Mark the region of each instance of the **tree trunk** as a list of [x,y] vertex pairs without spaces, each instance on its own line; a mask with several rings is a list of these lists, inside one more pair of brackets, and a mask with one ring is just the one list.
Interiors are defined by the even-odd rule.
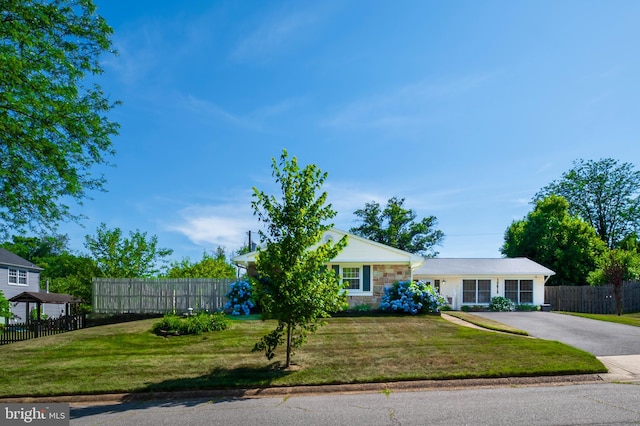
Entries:
[[284,368],[289,368],[290,364],[291,353],[292,335],[292,328],[291,323],[287,323],[287,342],[286,355],[286,359]]
[[622,282],[615,282],[613,286],[614,296],[616,303],[616,312],[619,317],[623,312],[622,289]]

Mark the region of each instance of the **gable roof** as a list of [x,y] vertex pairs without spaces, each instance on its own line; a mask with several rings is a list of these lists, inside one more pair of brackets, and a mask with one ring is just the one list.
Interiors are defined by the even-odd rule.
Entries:
[[414,276],[427,275],[432,276],[459,275],[496,275],[500,276],[509,275],[555,275],[555,272],[525,257],[520,257],[516,258],[433,258],[425,259],[425,261],[420,267],[413,271]]
[[[410,264],[412,268],[421,264],[424,260],[422,256],[411,253],[369,240],[335,228],[331,228],[323,234],[322,241],[323,243],[330,239],[337,241],[346,235],[348,239],[347,245],[335,258],[331,260],[331,263],[365,263],[388,264]],[[242,265],[246,265],[255,261],[258,251],[253,252],[234,257],[232,260],[237,263]]]
[[37,270],[39,271],[44,269],[41,268],[29,261],[19,256],[4,248],[0,247],[0,265],[20,267],[26,269]]

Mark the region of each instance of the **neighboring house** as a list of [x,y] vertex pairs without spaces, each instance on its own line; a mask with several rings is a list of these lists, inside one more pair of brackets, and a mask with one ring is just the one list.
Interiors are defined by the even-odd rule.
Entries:
[[[426,258],[332,228],[323,235],[323,242],[332,239],[337,242],[343,235],[348,235],[348,244],[342,252],[328,264],[349,284],[348,295],[349,306],[353,306],[364,303],[377,308],[385,288],[392,285],[395,281],[410,280],[425,280],[434,285],[447,300],[453,309],[459,309],[464,305],[472,306],[489,304],[491,298],[495,296],[506,296],[518,304],[529,304],[540,305],[544,303],[544,286],[549,277],[556,273],[526,258],[466,259],[450,259]],[[256,276],[255,261],[258,252],[252,252],[232,258],[234,262],[246,268],[248,276]]]
[[[5,249],[0,247],[0,288],[7,300],[24,292],[40,292],[40,273],[43,269],[23,258]],[[12,312],[16,315],[23,316],[25,311],[23,304],[19,304],[15,307],[12,303]]]
[[489,305],[491,298],[497,296],[507,297],[517,304],[525,304],[542,305],[544,301],[544,286],[546,282],[555,272],[527,258],[488,258],[484,259],[462,258],[429,258],[413,272],[413,278],[417,280],[424,280],[434,285],[447,300],[452,309],[460,309],[462,305],[476,306]]

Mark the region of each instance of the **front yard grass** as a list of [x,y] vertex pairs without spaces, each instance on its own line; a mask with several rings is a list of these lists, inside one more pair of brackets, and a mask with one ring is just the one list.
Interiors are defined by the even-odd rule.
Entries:
[[404,380],[504,377],[577,374],[606,372],[606,368],[593,356],[583,351],[555,342],[473,329],[453,324],[437,316],[380,316],[376,317],[347,317],[330,319],[294,356],[295,368],[285,371],[278,368],[284,352],[279,351],[275,361],[268,361],[263,354],[250,350],[260,337],[275,328],[275,321],[233,321],[228,330],[195,336],[159,337],[150,332],[156,319],[97,327],[1,346],[0,357],[3,361],[3,373],[0,377],[0,397],[163,391],[395,381]]
[[620,316],[613,314],[589,314],[583,313],[565,312],[563,311],[559,313],[583,317],[591,319],[599,320],[634,326],[640,327],[640,312],[624,314]]
[[466,312],[458,311],[447,311],[446,314],[486,329],[502,332],[515,334],[525,336],[529,335],[526,331],[518,329],[502,323],[486,318]]

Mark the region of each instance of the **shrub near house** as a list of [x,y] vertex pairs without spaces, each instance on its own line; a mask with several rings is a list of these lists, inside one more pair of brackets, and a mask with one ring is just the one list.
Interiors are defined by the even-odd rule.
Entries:
[[380,305],[380,309],[388,312],[409,313],[414,315],[420,313],[424,313],[439,312],[440,307],[446,305],[445,299],[439,295],[437,291],[434,287],[429,285],[424,281],[396,281],[391,287],[385,288],[383,296]]

